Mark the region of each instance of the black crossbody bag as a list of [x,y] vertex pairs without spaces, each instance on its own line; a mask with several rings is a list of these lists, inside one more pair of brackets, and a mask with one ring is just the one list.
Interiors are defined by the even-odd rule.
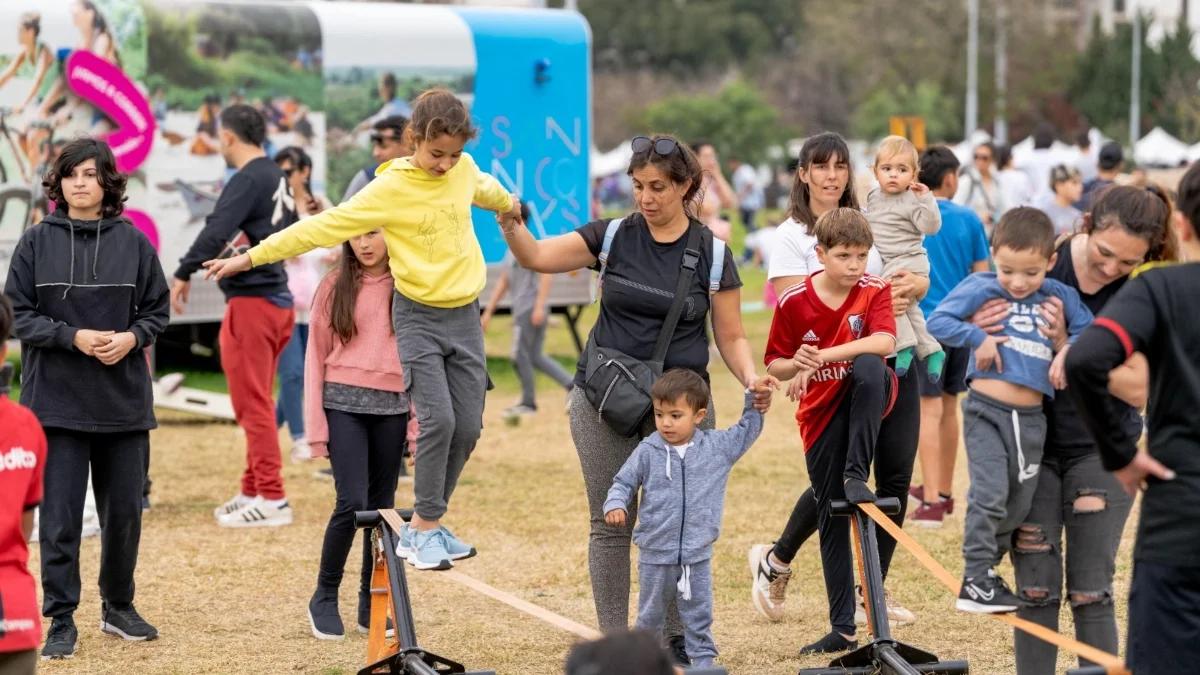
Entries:
[[663,363],[677,325],[700,259],[699,248],[702,242],[701,227],[693,224],[689,228],[687,245],[682,257],[680,272],[672,304],[661,329],[650,359],[644,362],[614,349],[602,347],[596,344],[594,329],[588,340],[584,392],[587,399],[597,411],[601,420],[607,424],[618,434],[625,437],[635,437],[654,406],[650,393],[653,383],[663,374]]

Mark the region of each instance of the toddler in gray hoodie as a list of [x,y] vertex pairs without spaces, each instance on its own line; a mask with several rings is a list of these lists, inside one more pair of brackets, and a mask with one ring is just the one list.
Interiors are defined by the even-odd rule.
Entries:
[[707,412],[710,391],[702,378],[692,370],[673,369],[657,380],[651,390],[657,431],[644,439],[619,471],[604,503],[605,521],[614,526],[625,525],[627,508],[640,486],[642,493],[633,540],[639,549],[638,567],[640,588],[637,627],[662,633],[667,606],[675,599],[685,627],[686,651],[697,667],[711,667],[717,652],[712,634],[712,578],[710,560],[720,531],[727,480],[733,466],[749,449],[763,429],[763,414],[754,408],[754,392],[779,383],[771,376],[760,378],[746,395],[743,413],[738,423],[726,430],[702,431],[696,428]]

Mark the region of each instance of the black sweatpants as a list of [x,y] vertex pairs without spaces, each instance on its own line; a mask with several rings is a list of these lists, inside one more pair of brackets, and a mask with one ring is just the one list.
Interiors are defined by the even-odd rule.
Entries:
[[891,397],[894,376],[880,356],[860,355],[854,359],[847,391],[833,416],[819,437],[809,443],[805,458],[814,496],[825,585],[830,608],[829,615],[832,629],[847,636],[855,633],[854,610],[854,571],[848,519],[830,516],[828,509],[829,501],[845,498],[844,481],[847,476],[866,481],[879,437],[883,415]]
[[1135,560],[1128,605],[1127,666],[1134,675],[1187,675],[1195,673],[1200,660],[1200,567],[1177,567]]
[[[376,415],[349,413],[326,408],[329,436],[328,450],[335,481],[336,501],[323,541],[318,579],[318,588],[335,589],[340,586],[346,562],[357,531],[354,521],[355,511],[393,508],[406,439],[408,414]],[[363,530],[363,550],[359,594],[369,593],[373,563],[370,545],[370,530]]]
[[[898,378],[899,385],[895,402],[889,415],[881,424],[874,459],[876,493],[879,498],[894,497],[900,500],[901,510],[890,517],[898,526],[903,524],[907,508],[907,494],[917,451],[920,424],[919,369],[911,369],[903,376]],[[818,511],[816,498],[810,486],[799,498],[781,536],[774,546],[775,557],[786,565],[791,562],[800,548],[818,529]],[[882,572],[886,578],[896,546],[895,539],[879,529],[877,539]]]
[[39,538],[44,617],[58,617],[72,614],[79,604],[81,589],[79,555],[83,515],[90,466],[101,531],[101,548],[99,588],[102,599],[113,605],[122,606],[133,602],[135,590],[134,578],[140,541],[145,465],[149,444],[149,431],[121,433],[88,433],[46,428],[48,452],[44,476],[44,493],[39,515]]

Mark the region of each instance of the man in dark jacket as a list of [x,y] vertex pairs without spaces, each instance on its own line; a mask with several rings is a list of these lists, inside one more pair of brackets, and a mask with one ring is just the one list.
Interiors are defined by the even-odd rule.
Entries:
[[102,541],[99,585],[102,597],[102,631],[130,640],[154,640],[158,632],[134,610],[134,576],[140,539],[145,462],[150,430],[156,427],[151,379],[143,350],[151,346],[169,321],[169,291],[153,245],[128,221],[122,218],[126,177],[117,172],[112,151],[101,141],[81,138],[66,145],[44,183],[48,199],[58,208],[22,235],[15,250],[4,290],[14,307],[16,337],[22,341],[22,403],[36,414],[47,435],[48,449],[39,531],[44,615],[53,619],[42,653],[43,658],[71,658],[79,641],[72,615],[80,602],[79,551],[85,495],[90,467],[101,519]]
[[[280,449],[272,392],[279,357],[290,338],[294,325],[294,302],[282,262],[258,267],[245,274],[220,281],[227,305],[219,336],[221,364],[227,380],[235,416],[247,439],[247,461],[239,493],[213,511],[219,525],[225,527],[271,527],[291,524],[293,513],[284,493]],[[266,137],[266,121],[258,111],[246,105],[233,105],[220,112],[220,147],[227,164],[238,170],[223,190],[212,213],[175,272],[171,288],[171,302],[176,312],[182,313],[189,293],[191,277],[200,270],[204,261],[240,253],[296,221],[296,209],[287,178],[277,164],[267,157],[262,147]]]

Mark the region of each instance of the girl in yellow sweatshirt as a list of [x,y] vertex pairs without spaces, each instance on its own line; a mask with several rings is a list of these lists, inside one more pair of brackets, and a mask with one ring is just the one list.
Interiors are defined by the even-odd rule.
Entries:
[[474,556],[475,549],[457,538],[440,523],[459,476],[480,435],[485,392],[492,387],[487,373],[478,297],[486,282],[486,265],[471,220],[471,204],[497,212],[507,221],[520,220],[520,203],[493,177],[481,171],[463,147],[477,132],[463,103],[447,90],[430,90],[418,97],[407,132],[414,147],[414,155],[383,164],[376,170],[376,178],[346,203],[306,219],[270,237],[240,256],[205,263],[209,278],[221,279],[264,264],[290,258],[318,247],[330,247],[380,227],[383,231],[396,289],[392,306],[392,317],[405,383],[419,421],[414,483],[415,515],[401,534],[400,554],[418,569],[449,569],[455,560]]

